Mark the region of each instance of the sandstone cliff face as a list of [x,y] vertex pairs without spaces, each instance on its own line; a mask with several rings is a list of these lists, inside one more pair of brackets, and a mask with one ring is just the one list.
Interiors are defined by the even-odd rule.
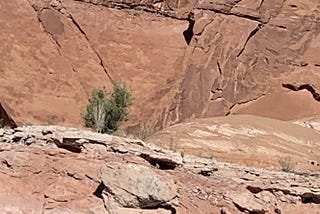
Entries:
[[[305,89],[314,95],[318,87],[319,78],[317,74],[319,70],[318,62],[316,58],[316,50],[319,43],[319,1],[280,1],[276,0],[256,1],[247,1],[199,1],[193,10],[195,19],[193,31],[194,36],[186,52],[186,62],[184,66],[184,74],[180,86],[180,93],[176,94],[175,100],[167,113],[167,121],[178,121],[193,117],[204,117],[222,115],[237,112],[255,114],[282,119],[291,119],[319,113],[319,104],[313,101],[311,96],[299,94],[296,102],[296,96],[284,90],[285,87],[295,91]],[[301,107],[301,101],[308,104]]]
[[43,122],[53,118],[56,123],[81,125],[80,114],[92,89],[99,86],[110,87],[112,80],[123,81],[131,88],[136,99],[131,114],[131,125],[144,121],[159,128],[193,117],[205,117],[218,116],[234,113],[248,113],[287,120],[319,114],[318,91],[320,63],[317,54],[319,43],[319,2],[315,0],[304,1],[250,0],[152,1],[60,0],[35,0],[21,1],[15,0],[10,2],[4,1],[0,3],[1,20],[0,25],[2,30],[0,36],[2,42],[0,67],[1,79],[0,98],[2,102],[14,109],[16,121],[21,122],[33,119]]

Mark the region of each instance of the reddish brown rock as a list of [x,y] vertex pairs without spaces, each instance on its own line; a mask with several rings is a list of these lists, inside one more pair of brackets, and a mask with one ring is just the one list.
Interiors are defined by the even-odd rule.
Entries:
[[[131,111],[131,119],[127,125],[133,125],[132,130],[143,121],[152,127],[161,128],[189,118],[218,116],[234,113],[246,113],[287,120],[319,114],[319,105],[304,95],[294,91],[305,90],[317,98],[319,78],[319,64],[317,54],[319,43],[319,4],[316,0],[304,1],[280,1],[274,0],[256,1],[250,0],[188,1],[120,1],[30,0],[22,2],[15,1],[1,2],[1,40],[3,41],[1,61],[1,100],[13,109],[16,121],[22,123],[30,121],[45,123],[59,123],[81,125],[81,115],[91,89],[101,86],[111,87],[111,79],[124,82],[132,89],[135,101]],[[312,103],[312,107],[300,108],[302,100]],[[291,109],[284,103],[290,103]]]
[[[147,214],[192,213],[208,214],[215,213],[244,213],[249,212],[272,213],[276,212],[297,214],[302,213],[318,214],[320,207],[320,190],[319,175],[286,173],[282,172],[246,167],[235,164],[217,162],[207,159],[207,163],[216,167],[215,171],[211,174],[199,174],[192,171],[190,167],[202,169],[199,163],[204,159],[183,155],[183,165],[172,169],[165,169],[151,164],[142,157],[141,153],[145,152],[162,154],[168,159],[177,152],[161,149],[154,149],[154,145],[140,141],[116,137],[68,128],[60,127],[43,127],[31,126],[22,128],[0,130],[0,165],[0,213],[98,213],[143,213]],[[55,143],[56,139],[63,144],[68,142],[63,139],[73,140],[83,148],[80,152],[71,152],[63,148],[57,148]],[[117,144],[122,144],[129,148],[127,152],[116,150]],[[82,142],[78,141],[81,136]]]
[[[164,114],[162,125],[173,123],[192,117],[206,117],[224,115],[231,113],[243,113],[252,114],[287,120],[319,114],[319,104],[313,101],[306,95],[296,94],[298,101],[295,101],[295,93],[288,92],[287,88],[296,91],[304,89],[313,95],[319,91],[319,79],[318,75],[319,69],[315,50],[319,44],[318,37],[319,31],[318,24],[320,4],[316,1],[279,1],[275,0],[255,1],[248,0],[244,1],[233,0],[211,1],[202,0],[197,3],[194,10],[195,16],[194,35],[190,45],[187,50],[184,66],[184,74],[181,79],[180,88],[170,106]],[[300,86],[304,85],[312,86],[312,91]],[[305,100],[313,106],[301,106]],[[294,85],[294,87],[285,87],[289,85]],[[291,106],[285,104],[290,102]],[[263,105],[264,109],[259,108]]]
[[27,1],[12,1],[8,2],[0,2],[0,9],[1,19],[0,26],[2,30],[0,37],[2,41],[1,52],[1,77],[0,81],[1,87],[1,99],[14,111],[16,122],[25,123],[32,121],[46,123],[53,117],[55,123],[76,124],[81,124],[81,119],[80,115],[89,94],[94,87],[108,84],[108,78],[99,64],[99,60],[85,39],[71,22],[62,16],[59,12],[48,9],[41,10]]

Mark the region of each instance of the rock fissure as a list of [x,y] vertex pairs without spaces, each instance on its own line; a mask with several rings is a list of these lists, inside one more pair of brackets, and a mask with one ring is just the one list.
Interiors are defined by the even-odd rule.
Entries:
[[282,84],[283,87],[291,90],[294,91],[306,90],[310,92],[315,100],[318,101],[320,101],[320,95],[312,85],[308,84],[294,85],[296,84],[283,83],[285,84]]
[[69,14],[69,18],[72,22],[74,25],[79,31],[83,36],[90,46],[92,50],[95,54],[97,57],[99,61],[100,66],[101,66],[108,78],[113,84],[114,82],[114,81],[107,69],[103,60],[96,48],[95,48],[93,44],[90,40],[86,33],[81,26],[72,15],[73,14],[67,13]]
[[239,18],[257,22],[261,24],[266,24],[269,22],[267,21],[263,21],[259,19],[261,18],[245,14],[241,14],[229,12],[224,12],[226,11],[219,10],[212,8],[206,8],[199,6],[197,7],[196,8],[196,9],[205,11],[209,11],[219,14],[229,16],[234,16]]
[[237,58],[241,56],[241,55],[245,49],[248,43],[258,32],[262,27],[263,26],[262,24],[258,24],[258,26],[251,32],[250,33],[248,37],[245,42],[243,47],[237,55]]
[[97,2],[93,0],[88,0],[86,1],[82,0],[74,0],[77,1],[95,5],[100,5],[107,8],[120,9],[118,10],[125,9],[140,11],[157,14],[165,17],[174,19],[179,20],[188,20],[192,12],[190,11],[187,13],[180,16],[172,9],[166,9],[162,8],[165,6],[157,7],[156,5],[163,2],[162,0],[156,1],[151,4],[145,3],[141,3],[119,2],[115,1],[101,2]]
[[177,163],[169,159],[164,159],[151,157],[150,155],[146,154],[141,154],[140,157],[141,157],[150,163],[151,165],[156,167],[162,170],[173,170],[180,165],[177,164]]
[[45,10],[50,10],[49,8],[45,7],[40,9],[35,7],[30,1],[31,0],[27,0],[27,1],[32,9],[33,9],[36,14],[36,16],[38,21],[41,26],[41,28],[46,35],[48,35],[48,36],[56,48],[59,54],[60,55],[62,56],[61,50],[61,46],[59,42],[55,37],[55,36],[48,31],[47,30],[40,17],[40,14]]
[[263,4],[265,0],[261,0],[261,1],[257,9],[259,11]]
[[238,105],[242,105],[252,102],[256,101],[261,98],[265,96],[267,94],[263,93],[262,94],[258,96],[255,98],[245,101],[239,102],[235,104],[232,105],[229,109],[228,113],[225,115],[227,116],[233,113],[232,112],[232,111],[234,107]]
[[193,37],[194,33],[193,34],[193,29],[195,22],[193,19],[188,19],[189,22],[188,29],[186,29],[183,33],[183,35],[187,44],[189,45]]
[[219,61],[217,61],[217,67],[220,75],[222,75],[223,74]]
[[270,187],[264,188],[256,186],[250,186],[251,185],[247,186],[247,188],[251,193],[256,194],[260,193],[264,191],[265,191],[269,192],[277,197],[275,194],[276,192],[280,192],[286,195],[297,197],[301,198],[301,202],[304,203],[309,203],[320,204],[320,193],[318,194],[310,192],[297,192],[291,191],[288,189],[284,189],[274,187]]

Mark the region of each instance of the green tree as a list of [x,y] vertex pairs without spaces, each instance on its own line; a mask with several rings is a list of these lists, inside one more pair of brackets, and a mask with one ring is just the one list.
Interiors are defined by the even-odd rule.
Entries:
[[98,132],[104,132],[105,124],[105,120],[108,102],[107,97],[107,93],[104,87],[101,89],[94,89],[92,93],[86,108],[86,112],[83,117],[85,124],[86,127],[89,127],[93,129]]
[[105,88],[92,90],[93,91],[86,109],[86,112],[83,117],[86,126],[91,128],[98,132],[107,133],[111,133],[115,132],[118,128],[121,122],[127,119],[128,115],[128,108],[132,102],[132,96],[130,92],[124,84],[115,83],[111,93],[108,93]]

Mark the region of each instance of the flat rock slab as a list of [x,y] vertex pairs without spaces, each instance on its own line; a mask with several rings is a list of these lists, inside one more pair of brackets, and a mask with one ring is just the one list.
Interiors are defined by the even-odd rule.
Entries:
[[140,208],[152,208],[170,205],[173,200],[177,197],[177,188],[173,180],[162,176],[157,173],[156,170],[146,166],[128,163],[129,164],[124,164],[117,162],[111,162],[103,166],[101,170],[101,181],[105,187],[103,194],[113,198],[115,202],[120,203],[123,207]]

